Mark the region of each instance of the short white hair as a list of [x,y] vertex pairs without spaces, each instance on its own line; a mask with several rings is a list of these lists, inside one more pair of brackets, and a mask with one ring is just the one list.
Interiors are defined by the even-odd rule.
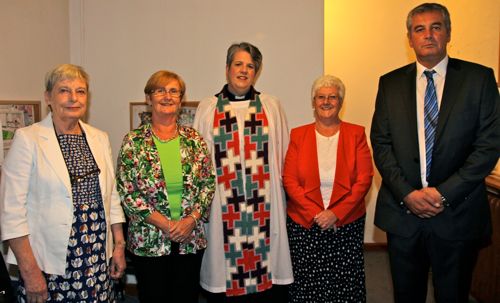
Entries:
[[311,93],[311,98],[312,102],[314,102],[314,98],[318,90],[325,87],[332,87],[337,89],[340,102],[343,102],[345,95],[345,86],[342,81],[338,78],[332,75],[325,75],[320,77],[315,80],[312,86]]

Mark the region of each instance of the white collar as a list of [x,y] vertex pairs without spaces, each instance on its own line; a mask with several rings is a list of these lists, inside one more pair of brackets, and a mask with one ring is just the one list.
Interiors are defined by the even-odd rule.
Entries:
[[424,66],[417,61],[416,63],[417,71],[417,78],[425,77],[424,72],[424,71],[429,70],[434,70],[438,76],[439,76],[444,79],[446,75],[447,67],[449,59],[449,57],[445,56],[438,64],[431,68],[428,68]]

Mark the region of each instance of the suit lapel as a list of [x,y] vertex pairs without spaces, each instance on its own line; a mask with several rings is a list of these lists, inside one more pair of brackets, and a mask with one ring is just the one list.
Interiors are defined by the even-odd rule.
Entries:
[[347,194],[348,194],[351,188],[350,176],[350,172],[349,167],[352,166],[348,163],[349,159],[353,160],[352,155],[349,144],[347,144],[345,135],[346,129],[345,123],[341,123],[339,131],[339,138],[337,151],[336,166],[334,180],[334,184],[332,192],[330,199],[330,206],[335,204],[343,198]]
[[401,89],[403,95],[401,101],[405,107],[404,112],[408,113],[407,120],[408,122],[406,126],[409,132],[408,135],[411,136],[410,142],[414,142],[414,147],[413,145],[412,150],[418,150],[418,137],[417,114],[416,83],[417,79],[416,70],[416,64],[414,63],[409,66],[409,67],[406,73],[406,78],[402,84]]
[[53,125],[51,114],[49,114],[40,124],[40,136],[39,141],[43,155],[47,159],[47,163],[54,169],[54,171],[67,190],[69,195],[72,193],[70,180],[69,175],[56,135]]
[[459,88],[464,78],[459,76],[460,65],[458,61],[450,58],[448,63],[443,94],[440,107],[438,119],[438,123],[436,131],[436,142],[439,142],[443,132],[445,124],[448,120],[453,107],[455,104],[455,100],[458,100]]
[[305,178],[305,183],[304,188],[305,196],[323,208],[323,201],[320,189],[320,182],[318,161],[317,154],[317,146],[315,128],[314,123],[307,128],[304,134],[304,138],[303,143],[304,152],[300,160],[301,161],[307,161],[310,165],[310,169],[308,170],[308,174]]
[[153,179],[147,179],[146,182],[143,182],[143,187],[156,187],[159,191],[163,191],[168,198],[166,182],[159,182],[158,180],[165,180],[158,150],[154,142],[151,124],[147,124],[144,128],[144,133],[142,134],[144,137],[142,149],[142,159],[149,162],[149,170],[151,170],[150,175],[157,177]]

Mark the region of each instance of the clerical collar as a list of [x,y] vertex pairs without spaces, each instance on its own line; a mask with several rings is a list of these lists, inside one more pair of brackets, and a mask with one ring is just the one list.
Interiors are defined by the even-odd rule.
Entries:
[[251,86],[249,91],[243,96],[236,96],[229,91],[228,88],[228,84],[226,84],[220,92],[214,96],[218,97],[222,94],[223,97],[228,99],[230,101],[237,101],[252,100],[254,99],[256,94],[260,94],[260,92],[256,91],[253,86]]

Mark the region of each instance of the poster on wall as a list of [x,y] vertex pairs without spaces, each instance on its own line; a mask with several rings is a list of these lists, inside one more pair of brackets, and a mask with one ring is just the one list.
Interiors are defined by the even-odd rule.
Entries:
[[[17,129],[27,126],[40,121],[41,115],[41,101],[22,101],[0,100],[0,127],[2,134],[0,138],[0,167],[3,163],[4,156],[5,158],[11,145]],[[0,243],[0,252],[3,256],[4,260],[6,258],[7,248],[7,241]]]
[[[130,128],[131,130],[135,129],[144,124],[151,122],[151,111],[150,107],[147,103],[143,102],[130,102]],[[195,114],[199,103],[198,101],[189,101],[183,102],[178,118],[178,124],[181,125],[192,126],[194,119]]]
[[7,154],[17,129],[30,125],[36,122],[40,121],[40,117],[41,101],[8,101],[0,100],[0,119],[2,134],[2,147],[3,157]]

